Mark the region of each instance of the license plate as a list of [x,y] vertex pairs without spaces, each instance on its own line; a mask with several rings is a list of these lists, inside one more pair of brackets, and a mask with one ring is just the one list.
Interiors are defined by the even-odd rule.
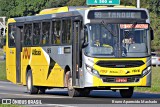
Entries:
[[116,82],[123,83],[127,82],[127,78],[116,78]]

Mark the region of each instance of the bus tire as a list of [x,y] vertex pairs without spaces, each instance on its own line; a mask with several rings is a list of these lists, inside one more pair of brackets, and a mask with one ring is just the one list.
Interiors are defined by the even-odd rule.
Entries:
[[89,95],[91,90],[89,89],[81,89],[80,95],[84,97],[90,96]]
[[45,94],[46,89],[43,87],[39,87],[38,95],[39,94]]
[[77,89],[72,86],[72,79],[70,71],[68,71],[65,76],[67,80],[66,79],[67,83],[68,95],[71,97],[76,97],[80,95],[80,90]]
[[28,70],[27,75],[26,81],[27,89],[30,95],[31,94],[37,94],[38,92],[38,88],[34,86],[33,85],[33,80],[32,71],[30,70]]
[[131,87],[128,89],[124,89],[120,90],[120,94],[122,98],[131,98],[133,94],[134,90],[134,89],[135,88]]

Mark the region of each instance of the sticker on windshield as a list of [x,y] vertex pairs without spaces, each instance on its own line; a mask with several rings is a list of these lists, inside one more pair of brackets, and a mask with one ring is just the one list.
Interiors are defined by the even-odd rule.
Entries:
[[133,24],[120,24],[120,28],[123,29],[129,29],[133,28],[138,29],[148,29],[149,25],[147,24],[136,24],[134,27]]

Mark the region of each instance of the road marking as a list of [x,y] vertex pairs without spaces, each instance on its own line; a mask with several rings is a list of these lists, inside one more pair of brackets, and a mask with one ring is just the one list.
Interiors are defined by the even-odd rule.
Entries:
[[0,93],[1,96],[1,94],[4,95],[11,95],[22,96],[26,96],[35,98],[39,97],[40,98],[72,98],[70,97],[66,96],[68,97],[56,96],[48,96],[44,95],[46,96],[42,95],[44,96],[40,95],[28,95],[18,94],[4,93]]

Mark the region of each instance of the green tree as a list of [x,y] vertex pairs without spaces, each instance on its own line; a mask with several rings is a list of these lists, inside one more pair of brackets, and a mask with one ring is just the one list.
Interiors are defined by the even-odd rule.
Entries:
[[149,0],[149,10],[159,16],[160,16],[160,0]]
[[67,5],[72,6],[82,6],[86,5],[86,0],[70,0],[67,4]]
[[47,4],[49,0],[1,0],[0,3],[1,1],[0,5],[1,9],[0,10],[0,15],[2,16],[6,16],[7,18],[14,17],[24,16],[33,15],[37,14],[39,11],[45,8],[46,8],[46,2]]
[[68,0],[48,0],[48,1],[45,6],[47,8],[52,8],[59,7],[66,6],[66,3],[70,1]]

